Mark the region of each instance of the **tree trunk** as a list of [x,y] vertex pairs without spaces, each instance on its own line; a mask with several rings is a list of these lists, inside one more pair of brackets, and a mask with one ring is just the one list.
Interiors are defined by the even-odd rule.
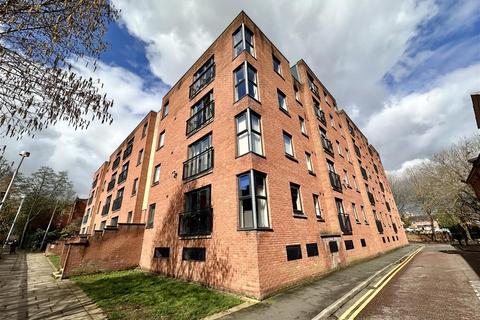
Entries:
[[431,241],[434,242],[435,242],[435,235],[434,220],[433,216],[430,211],[427,211],[427,215],[428,215],[430,219],[432,232],[431,235]]

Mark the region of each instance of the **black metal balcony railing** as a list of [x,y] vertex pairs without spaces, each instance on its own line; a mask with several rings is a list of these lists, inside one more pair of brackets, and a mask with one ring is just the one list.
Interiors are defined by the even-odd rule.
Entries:
[[113,202],[112,207],[112,211],[115,211],[120,209],[121,207],[123,197],[120,197],[116,198]]
[[213,168],[213,157],[214,159],[213,146],[199,154],[187,160],[183,164],[183,179],[189,179],[206,172]]
[[213,64],[203,71],[190,86],[189,95],[190,99],[191,99],[195,96],[214,79],[215,75],[215,64]]
[[373,194],[371,192],[367,191],[368,197],[371,204],[371,205],[375,206],[375,200]]
[[318,107],[315,107],[315,113],[319,121],[322,123],[326,126],[326,118],[325,113],[322,109],[321,111]]
[[125,181],[127,177],[128,173],[128,170],[124,170],[126,171],[121,172],[118,177],[118,182],[119,184]]
[[342,213],[338,214],[338,215],[341,231],[344,233],[342,234],[351,235],[352,233],[352,228],[350,220],[349,214],[340,214]]
[[180,215],[179,224],[179,231],[178,229],[179,236],[185,237],[186,236],[204,236],[212,234],[213,218],[213,208],[207,208],[201,210],[186,212]]
[[342,192],[342,186],[340,176],[336,173],[332,171],[329,171],[329,176],[331,185],[335,191]]
[[359,147],[356,145],[354,145],[354,149],[357,156],[357,157],[361,158],[361,153]]
[[376,219],[375,221],[376,223],[377,229],[380,234],[383,234],[383,230],[384,232],[382,224],[380,220]]
[[214,116],[214,101],[211,101],[211,102],[198,111],[189,118],[186,123],[186,134],[189,135],[194,132],[198,130],[212,120]]
[[392,223],[392,227],[393,227],[395,233],[398,233],[398,231],[397,227],[395,223]]
[[118,166],[120,162],[120,157],[117,157],[114,161],[112,165],[112,170],[113,170],[118,167]]
[[331,155],[333,156],[334,155],[333,146],[330,140],[322,136],[321,139],[322,145],[325,151]]
[[107,192],[113,189],[115,185],[115,181],[116,183],[115,179],[113,179],[108,183],[107,188]]
[[103,206],[101,215],[103,216],[108,214],[110,207],[110,203],[107,203]]
[[133,148],[133,144],[131,143],[129,144],[128,144],[123,154],[123,159],[125,159],[129,157],[132,152]]
[[308,83],[308,85],[311,91],[318,97],[320,97],[318,89],[318,88],[309,78]]

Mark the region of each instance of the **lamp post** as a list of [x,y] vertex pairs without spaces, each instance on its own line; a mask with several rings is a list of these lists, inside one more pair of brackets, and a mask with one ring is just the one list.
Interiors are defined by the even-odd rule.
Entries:
[[22,194],[20,197],[21,197],[21,201],[18,209],[12,224],[3,246],[3,250],[5,248],[8,242],[15,225],[17,219],[22,207],[23,203],[25,199],[25,195]]
[[13,174],[9,184],[6,190],[3,198],[1,202],[0,203],[0,212],[9,194],[11,188],[13,184],[15,178],[18,173],[20,168],[22,164],[24,159],[30,156],[30,152],[24,151],[23,151],[18,154],[21,156],[21,159],[19,163],[19,164]]

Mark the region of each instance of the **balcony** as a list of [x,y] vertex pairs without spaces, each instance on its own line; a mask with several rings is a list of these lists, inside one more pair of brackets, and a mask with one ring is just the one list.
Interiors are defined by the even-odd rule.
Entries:
[[321,142],[323,147],[325,151],[326,152],[332,156],[334,156],[333,146],[330,140],[324,137],[321,137]]
[[319,90],[318,92],[318,88],[309,78],[308,81],[308,85],[313,94],[316,95],[318,97],[320,97]]
[[342,188],[340,176],[336,173],[332,171],[329,171],[329,175],[330,181],[332,187],[335,191],[342,192]]
[[197,131],[205,125],[211,122],[214,116],[214,102],[212,101],[197,112],[189,118],[186,122],[186,134],[187,136]]
[[183,180],[190,179],[209,171],[213,168],[213,146],[199,154],[187,160],[183,164]]
[[396,233],[397,235],[398,231],[397,227],[395,223],[392,223],[392,227],[393,227],[395,233]]
[[120,162],[120,157],[117,157],[114,161],[112,165],[112,170],[113,170],[118,167],[118,166]]
[[115,181],[116,183],[115,179],[114,179],[110,181],[107,186],[107,192],[111,191],[114,187],[115,185]]
[[372,206],[375,206],[375,200],[373,194],[371,192],[367,191],[368,197],[370,202]]
[[196,79],[190,86],[189,95],[190,100],[194,97],[215,78],[215,64],[213,63],[199,75]]
[[129,157],[132,152],[133,148],[133,144],[131,143],[129,144],[128,144],[123,154],[123,160]]
[[118,182],[119,184],[125,181],[127,177],[128,173],[128,170],[124,170],[126,171],[121,172],[118,178]]
[[110,203],[107,203],[103,206],[101,215],[103,216],[108,214],[110,206]]
[[179,226],[178,232],[180,237],[199,236],[206,236],[212,234],[213,218],[213,208],[207,208],[200,210],[186,212],[180,215]]
[[368,180],[368,178],[366,170],[362,167],[360,167],[361,171],[361,172],[363,179]]
[[381,234],[383,234],[383,230],[384,232],[383,228],[382,223],[380,220],[376,219],[375,220],[378,232]]
[[354,144],[354,149],[356,154],[358,158],[361,158],[361,154],[360,150],[358,146]]
[[349,214],[338,214],[339,222],[341,230],[342,231],[344,235],[351,235],[352,233],[352,228],[350,220]]
[[112,207],[112,211],[115,211],[120,209],[121,207],[123,197],[118,197],[120,198],[116,198],[113,202]]
[[325,113],[324,111],[319,109],[320,108],[315,107],[315,113],[317,117],[317,118],[322,124],[326,126],[327,125]]

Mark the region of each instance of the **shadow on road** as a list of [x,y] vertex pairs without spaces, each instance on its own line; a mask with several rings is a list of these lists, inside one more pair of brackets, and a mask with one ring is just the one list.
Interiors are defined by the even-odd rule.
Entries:
[[441,250],[440,252],[446,253],[449,254],[454,254],[461,255],[464,260],[466,261],[479,277],[480,277],[480,252],[478,251],[473,251],[453,250]]

